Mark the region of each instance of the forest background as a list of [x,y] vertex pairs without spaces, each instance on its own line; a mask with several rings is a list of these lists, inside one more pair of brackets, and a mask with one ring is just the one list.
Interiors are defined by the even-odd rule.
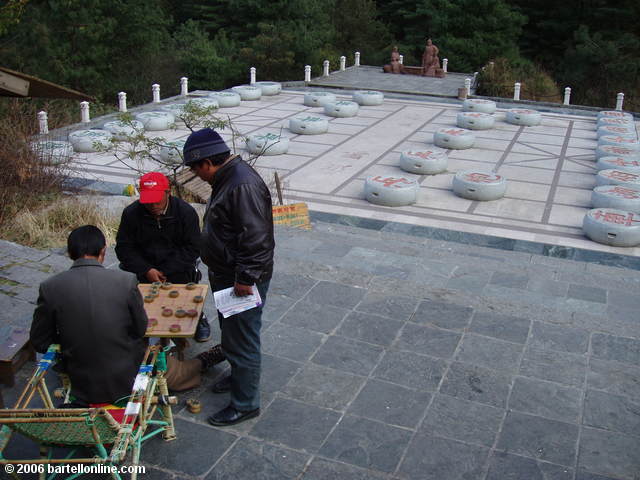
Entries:
[[617,92],[625,92],[625,108],[640,111],[640,2],[636,0],[448,0],[62,0],[0,0],[0,64],[90,94],[108,106],[116,105],[118,91],[126,91],[132,105],[150,101],[150,84],[161,83],[163,97],[178,93],[180,76],[189,76],[190,89],[221,89],[247,82],[249,66],[256,66],[259,80],[297,80],[303,77],[304,65],[311,65],[314,76],[320,73],[323,60],[329,59],[334,70],[343,54],[352,65],[354,51],[361,51],[363,65],[387,64],[392,46],[397,45],[407,65],[418,65],[428,36],[440,49],[440,58],[448,58],[450,72],[475,72],[493,61],[498,73],[481,75],[480,93],[509,96],[515,80],[523,82],[524,98],[558,101],[565,86],[572,87],[572,103],[611,108]]

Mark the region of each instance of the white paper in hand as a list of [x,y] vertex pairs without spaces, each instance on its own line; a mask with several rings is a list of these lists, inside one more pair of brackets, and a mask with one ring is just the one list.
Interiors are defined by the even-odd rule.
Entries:
[[239,297],[234,294],[234,288],[232,287],[214,292],[214,298],[217,310],[222,314],[224,318],[234,315],[261,305],[262,301],[256,285],[252,285],[252,295]]

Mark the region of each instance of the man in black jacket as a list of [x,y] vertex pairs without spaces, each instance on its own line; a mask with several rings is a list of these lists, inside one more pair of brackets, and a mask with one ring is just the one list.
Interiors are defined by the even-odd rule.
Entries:
[[[187,283],[199,280],[196,269],[196,261],[199,256],[200,229],[198,216],[193,207],[182,200],[170,195],[170,185],[166,176],[158,172],[150,172],[140,177],[140,200],[133,203],[124,209],[117,234],[115,251],[123,270],[135,273],[141,283],[165,282],[178,283]],[[199,322],[195,336],[197,342],[207,342],[210,338],[210,327],[204,313]]]
[[272,206],[270,192],[259,174],[238,156],[230,154],[230,150],[220,136],[209,127],[190,134],[183,149],[184,163],[198,176],[212,185],[212,192],[205,215],[201,245],[201,257],[209,269],[209,278],[213,291],[233,287],[236,296],[250,295],[255,284],[262,298],[262,305],[227,318],[218,315],[222,333],[222,349],[231,366],[231,375],[214,385],[213,390],[218,393],[230,391],[230,405],[208,418],[209,423],[218,426],[232,425],[259,415],[259,388],[261,363],[260,342],[261,317],[273,269],[274,238],[273,231]]

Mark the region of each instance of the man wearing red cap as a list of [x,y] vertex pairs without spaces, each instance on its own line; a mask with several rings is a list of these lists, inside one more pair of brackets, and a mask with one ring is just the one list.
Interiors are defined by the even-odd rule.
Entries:
[[[161,282],[186,283],[197,281],[196,261],[199,256],[200,229],[198,216],[194,208],[181,199],[171,196],[169,182],[166,176],[158,172],[151,172],[141,176],[139,188],[140,199],[124,209],[117,234],[115,251],[122,269],[136,274],[140,282],[145,283]],[[211,328],[205,315],[200,318],[194,339],[199,342],[209,341]]]

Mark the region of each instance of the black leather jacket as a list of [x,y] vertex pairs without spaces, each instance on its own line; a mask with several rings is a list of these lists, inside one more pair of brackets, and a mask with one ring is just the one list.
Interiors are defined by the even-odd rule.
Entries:
[[215,276],[219,278],[248,285],[269,280],[273,270],[273,257],[275,245],[273,230],[272,207],[271,195],[263,180],[255,170],[239,157],[234,157],[217,171],[212,182],[212,194],[205,214],[201,245],[201,258]]
[[[124,209],[117,235],[115,251],[123,270],[135,273],[141,281],[146,282],[144,275],[150,268],[158,269],[168,276],[170,281],[175,282],[187,274],[192,275],[199,252],[200,229],[198,216],[193,207],[181,199],[171,196],[166,214],[157,219],[151,215],[138,200]],[[174,281],[174,275],[178,275]]]

